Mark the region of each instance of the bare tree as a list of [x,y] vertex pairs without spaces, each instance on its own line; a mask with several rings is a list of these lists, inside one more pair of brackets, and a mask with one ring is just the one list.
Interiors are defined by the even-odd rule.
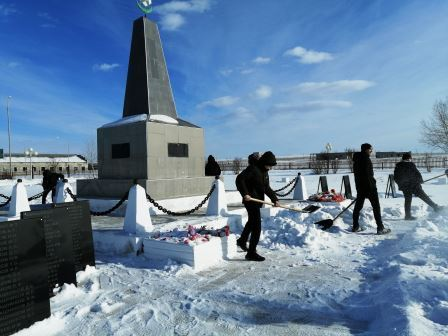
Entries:
[[235,158],[232,163],[232,169],[234,174],[239,174],[240,170],[241,170],[242,160],[241,158]]
[[353,154],[357,151],[354,149],[350,148],[346,148],[345,150],[347,162],[348,162],[348,166],[351,172],[353,173]]
[[430,146],[436,148],[440,149],[446,153],[448,150],[448,97],[443,101],[438,101],[434,104],[432,114],[428,120],[421,122],[421,142]]
[[317,158],[314,154],[311,158],[310,163],[309,165],[314,174],[321,174],[325,172],[327,168],[327,160],[323,160],[317,159]]
[[331,161],[331,166],[332,172],[336,174],[340,166],[340,163],[338,158],[335,159]]
[[93,178],[95,177],[95,173],[94,166],[97,161],[97,148],[96,139],[92,138],[86,142],[85,157],[87,161],[89,174],[91,173],[91,174]]

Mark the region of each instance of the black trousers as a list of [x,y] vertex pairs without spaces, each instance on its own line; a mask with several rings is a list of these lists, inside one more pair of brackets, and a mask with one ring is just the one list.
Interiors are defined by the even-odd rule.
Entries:
[[354,210],[353,213],[353,226],[358,228],[359,224],[359,218],[360,212],[364,205],[365,199],[369,199],[370,202],[373,209],[374,216],[378,229],[384,228],[382,221],[381,215],[381,211],[378,194],[376,190],[366,193],[362,192],[358,192]]
[[406,218],[411,216],[411,207],[412,199],[413,195],[417,196],[427,204],[434,209],[438,208],[437,207],[437,206],[423,190],[421,185],[418,185],[414,191],[407,191],[409,190],[403,191],[403,192],[405,199],[405,214]]
[[47,196],[50,192],[51,191],[52,202],[54,202],[54,198],[56,190],[55,188],[51,189],[44,190],[42,197],[42,204],[46,204],[46,200]]
[[248,252],[255,252],[260,238],[261,232],[261,222],[260,205],[251,203],[244,203],[245,207],[248,213],[248,220],[239,239],[244,245],[248,240],[250,234],[250,238]]

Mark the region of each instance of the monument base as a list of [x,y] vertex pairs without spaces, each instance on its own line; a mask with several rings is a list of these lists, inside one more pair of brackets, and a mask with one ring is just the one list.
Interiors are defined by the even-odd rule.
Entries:
[[[181,178],[162,179],[154,180],[138,179],[137,183],[144,188],[151,197],[156,200],[184,197],[192,196],[207,195],[210,190],[215,177],[205,177]],[[96,197],[121,199],[124,194],[129,191],[134,182],[130,179],[93,179],[89,180],[77,180],[77,196],[85,198]]]

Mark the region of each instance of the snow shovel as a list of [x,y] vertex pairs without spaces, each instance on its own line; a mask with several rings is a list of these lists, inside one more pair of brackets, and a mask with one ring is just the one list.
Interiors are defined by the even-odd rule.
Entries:
[[446,171],[445,169],[445,173],[431,178],[423,181],[422,183],[424,183],[437,178],[445,176],[445,175],[448,176],[448,168]]
[[[297,209],[281,205],[278,206],[281,208],[282,208],[293,211],[304,213],[310,213],[314,212],[320,208],[319,206],[311,205],[309,205],[302,209]],[[253,198],[250,198],[250,201],[253,201],[259,203],[270,205],[274,207],[275,207],[275,204],[274,203],[261,200]]]
[[354,199],[354,200],[333,219],[325,219],[314,223],[321,226],[322,226],[322,230],[326,230],[331,227],[334,223],[334,221],[338,218],[347,210],[356,202],[356,199]]

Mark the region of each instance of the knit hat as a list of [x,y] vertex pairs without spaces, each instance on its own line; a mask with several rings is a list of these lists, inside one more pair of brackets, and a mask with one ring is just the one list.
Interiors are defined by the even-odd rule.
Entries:
[[408,160],[412,159],[412,157],[411,152],[406,152],[408,153],[404,153],[402,156],[402,160]]
[[270,166],[274,166],[277,164],[275,156],[271,151],[267,151],[260,157],[258,161],[261,165]]
[[372,148],[372,145],[368,143],[365,143],[361,145],[361,151],[363,152],[367,150]]

